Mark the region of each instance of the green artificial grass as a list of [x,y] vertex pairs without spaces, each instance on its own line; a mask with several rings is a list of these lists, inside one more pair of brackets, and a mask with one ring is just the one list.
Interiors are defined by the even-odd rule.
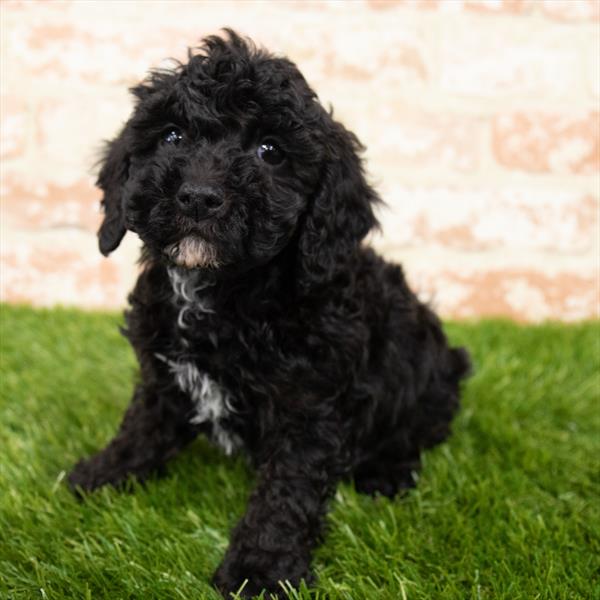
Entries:
[[[448,323],[450,339],[471,349],[477,373],[466,384],[462,409],[449,442],[427,453],[417,490],[392,501],[358,495],[349,484],[341,485],[330,510],[328,534],[313,563],[319,580],[315,589],[288,593],[294,599],[525,599],[600,598],[600,324],[520,326],[508,322]],[[118,332],[121,316],[64,310],[42,310],[5,306],[1,307],[0,431],[0,598],[218,599],[208,581],[226,549],[229,531],[241,515],[254,478],[243,458],[227,458],[200,439],[171,463],[168,476],[130,494],[104,489],[79,503],[66,488],[63,476],[78,458],[101,448],[114,434],[137,376],[133,353]]]

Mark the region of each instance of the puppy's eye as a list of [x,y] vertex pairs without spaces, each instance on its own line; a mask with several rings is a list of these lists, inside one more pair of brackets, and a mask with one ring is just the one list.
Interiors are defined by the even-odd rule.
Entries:
[[167,144],[171,144],[175,145],[179,144],[183,137],[183,133],[177,127],[171,127],[165,131],[162,136],[162,141]]
[[278,165],[282,163],[285,158],[285,155],[281,149],[272,141],[264,141],[257,147],[257,156],[263,161],[271,165]]

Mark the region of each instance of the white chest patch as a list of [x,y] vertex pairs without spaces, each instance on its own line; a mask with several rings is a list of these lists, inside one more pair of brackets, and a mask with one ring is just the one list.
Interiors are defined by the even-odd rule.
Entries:
[[183,330],[189,327],[187,320],[192,316],[196,318],[202,318],[203,315],[215,312],[210,306],[209,295],[200,293],[214,285],[214,282],[210,278],[200,279],[198,272],[184,270],[173,267],[168,269],[168,273],[173,291],[173,302],[179,309],[177,323],[179,328]]
[[195,406],[195,413],[189,421],[194,424],[201,424],[207,422],[212,423],[212,438],[228,455],[241,445],[241,441],[237,435],[226,430],[221,422],[234,412],[229,394],[217,383],[206,374],[199,371],[196,366],[189,362],[181,362],[170,365],[178,387],[192,398]]
[[[193,424],[211,423],[212,429],[212,440],[229,455],[243,444],[239,436],[226,428],[224,422],[235,411],[232,405],[232,399],[229,393],[206,373],[198,369],[196,365],[188,360],[172,360],[161,354],[155,355],[168,365],[178,387],[191,398],[194,404],[194,413],[190,419]],[[210,286],[212,282],[199,282],[196,273],[185,274],[177,269],[168,269],[174,293],[173,303],[179,307],[178,325],[181,330],[188,329],[187,318],[192,315],[196,318],[201,318],[203,314],[214,312],[198,296],[200,291]],[[189,351],[189,343],[182,337],[182,350]]]

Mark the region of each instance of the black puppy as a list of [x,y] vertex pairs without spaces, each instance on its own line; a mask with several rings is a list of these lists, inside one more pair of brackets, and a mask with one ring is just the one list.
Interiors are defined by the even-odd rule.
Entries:
[[319,538],[328,501],[341,478],[353,478],[357,490],[390,496],[413,485],[421,451],[444,440],[458,405],[459,383],[470,367],[466,351],[449,348],[437,317],[410,292],[400,267],[387,263],[360,242],[377,223],[372,210],[380,199],[364,178],[359,141],[324,109],[294,64],[260,49],[228,30],[225,37],[207,37],[199,51],[173,70],[154,72],[132,91],[137,100],[133,115],[107,150],[97,183],[104,193],[105,218],[99,232],[100,249],[105,256],[117,247],[128,229],[137,233],[143,242],[142,271],[131,297],[126,332],[141,365],[141,379],[117,435],[102,452],[78,463],[68,478],[74,489],[92,490],[106,484],[120,485],[131,475],[142,481],[202,432],[229,453],[239,449],[247,453],[258,470],[258,480],[245,515],[233,532],[229,549],[213,580],[223,594],[237,590],[247,578],[244,595],[280,590],[278,581],[310,581],[311,554]]

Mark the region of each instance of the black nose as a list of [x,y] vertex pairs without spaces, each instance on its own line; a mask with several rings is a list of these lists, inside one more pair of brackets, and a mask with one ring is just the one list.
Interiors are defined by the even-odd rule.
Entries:
[[176,201],[181,211],[187,216],[200,220],[213,216],[224,203],[223,196],[214,188],[209,186],[190,183],[183,183],[176,195]]

